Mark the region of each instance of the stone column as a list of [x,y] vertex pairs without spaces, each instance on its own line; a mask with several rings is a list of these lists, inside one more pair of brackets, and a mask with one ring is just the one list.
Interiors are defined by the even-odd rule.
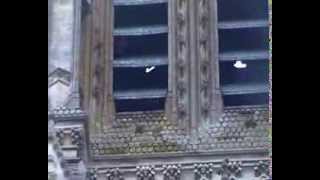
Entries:
[[112,63],[113,59],[113,38],[112,34],[113,24],[113,8],[112,1],[100,0],[96,0],[91,2],[92,14],[92,30],[90,36],[91,40],[90,49],[90,62],[91,66],[89,77],[90,84],[89,105],[89,124],[91,132],[90,134],[100,133],[104,127],[107,127],[111,125],[113,119],[114,113],[113,96],[112,91],[113,87],[112,83],[113,69]]
[[210,37],[211,43],[210,41],[211,49],[211,58],[212,60],[210,66],[212,80],[211,78],[212,85],[212,89],[210,93],[211,95],[211,103],[212,105],[210,109],[211,111],[211,121],[216,121],[214,120],[220,119],[219,118],[223,111],[223,107],[222,94],[220,85],[219,60],[219,51],[218,30],[218,9],[217,0],[213,0],[209,1],[209,6],[211,10],[209,12],[209,16],[211,17],[209,20],[209,27],[211,28],[210,33]]
[[180,126],[188,131],[190,130],[190,120],[191,116],[190,109],[190,101],[191,97],[190,90],[190,35],[189,36],[190,28],[189,12],[190,10],[190,2],[187,0],[176,0],[174,1],[168,1],[169,9],[169,94],[168,94],[171,101],[171,116],[170,118],[177,122]]
[[197,15],[196,23],[195,27],[197,27],[196,32],[197,40],[196,45],[197,53],[196,51],[197,57],[198,78],[197,80],[198,84],[197,89],[199,100],[199,115],[198,119],[203,123],[209,123],[218,119],[221,114],[222,110],[222,100],[220,88],[219,78],[218,39],[218,27],[217,0],[200,0],[195,4],[196,8],[195,10]]
[[216,0],[179,0],[175,1],[169,1],[169,90],[169,94],[171,102],[171,118],[176,120],[183,127],[189,132],[196,129],[205,123],[209,123],[215,120],[220,116],[222,108],[222,103],[219,83],[218,40],[217,11]]

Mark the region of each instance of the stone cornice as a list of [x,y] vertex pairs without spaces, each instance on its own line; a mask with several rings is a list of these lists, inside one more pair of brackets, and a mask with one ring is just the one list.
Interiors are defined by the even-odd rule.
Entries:
[[[110,162],[110,164],[106,163],[102,164],[97,164],[89,163],[90,169],[94,170],[95,174],[99,176],[102,176],[111,169],[116,169],[122,173],[136,173],[142,166],[145,169],[151,168],[154,175],[155,174],[162,174],[166,169],[165,167],[174,165],[178,167],[182,174],[187,171],[192,171],[196,173],[195,169],[203,166],[207,166],[211,168],[211,172],[215,175],[221,176],[225,172],[223,171],[230,168],[238,166],[237,167],[239,171],[238,174],[240,177],[242,169],[248,169],[252,175],[257,177],[261,174],[256,173],[258,168],[260,164],[268,164],[269,160],[264,157],[248,158],[229,158],[227,155],[218,159],[211,158],[206,160],[195,159],[192,161],[186,162],[180,161],[176,161],[168,162],[166,159],[166,162],[162,161],[155,161],[145,162],[141,161],[133,163],[129,163],[124,165],[117,162]],[[265,172],[261,167],[259,172]]]
[[195,158],[200,162],[201,158],[205,163],[209,159],[220,159],[226,157],[235,157],[233,158],[242,157],[248,155],[252,157],[267,157],[268,153],[268,148],[254,148],[256,149],[250,148],[238,148],[240,149],[228,150],[230,151],[224,150],[220,150],[208,152],[198,152],[194,153],[182,152],[172,152],[153,154],[142,154],[133,156],[129,154],[127,155],[108,155],[96,157],[91,157],[91,164],[98,164],[102,163],[104,164],[108,164],[107,161],[111,162],[111,166],[114,160],[118,162],[128,164],[132,163],[134,164],[138,162],[149,161],[156,161],[161,159],[166,158],[167,162],[182,162],[183,160],[187,161],[191,161],[193,162]]
[[83,111],[79,108],[71,108],[63,107],[59,107],[53,110],[48,111],[48,116],[56,121],[74,121],[85,120],[86,116],[87,118],[87,113]]

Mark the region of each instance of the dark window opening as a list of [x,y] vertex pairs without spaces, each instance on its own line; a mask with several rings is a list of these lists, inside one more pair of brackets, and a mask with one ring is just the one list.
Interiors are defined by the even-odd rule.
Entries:
[[167,3],[161,3],[157,4],[144,5],[124,6],[115,6],[115,28],[131,27],[140,26],[161,25],[167,25],[168,19],[167,7]]
[[146,89],[167,89],[168,83],[168,67],[166,66],[155,66],[154,69],[149,72],[145,72],[154,67],[148,67],[126,68],[114,68],[114,91],[123,90],[130,90],[135,89],[133,90]]
[[243,29],[229,29],[219,30],[219,44],[220,52],[222,53],[226,52],[239,51],[249,51],[247,50],[255,51],[268,50],[269,44],[269,32],[268,28],[245,28]]
[[268,0],[218,0],[219,47],[220,84],[223,96],[224,104],[226,106],[253,105],[268,104],[269,78],[269,47],[268,8]]
[[132,36],[116,36],[114,39],[114,59],[121,58],[123,58],[135,56],[166,55],[168,54],[168,34],[158,34],[156,35]]
[[267,93],[261,93],[259,94],[251,94],[233,95],[228,95],[223,97],[224,101],[224,105],[227,106],[233,106],[250,105],[261,105],[268,104],[269,98],[269,94]]
[[114,39],[114,59],[120,58],[124,58],[138,56],[149,56],[154,55],[152,56],[166,55],[167,57],[168,51],[168,35],[166,34],[158,34],[154,35],[134,36],[116,36]]
[[114,6],[114,38],[113,87],[116,112],[152,111],[153,110],[164,110],[166,93],[168,86],[168,12],[167,3],[160,3]]
[[268,77],[269,73],[268,66],[268,60],[259,60],[255,61],[243,61],[247,66],[246,68],[240,69],[234,67],[234,62],[220,62],[220,79],[222,86],[226,84],[240,84],[261,83],[268,83]]
[[268,17],[268,0],[218,0],[218,17],[219,21],[231,21],[248,20],[252,20],[267,19]]

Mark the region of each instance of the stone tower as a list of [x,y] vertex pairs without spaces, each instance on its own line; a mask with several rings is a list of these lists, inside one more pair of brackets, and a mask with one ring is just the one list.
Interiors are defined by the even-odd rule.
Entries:
[[61,159],[58,163],[63,167],[65,179],[106,179],[171,180],[254,179],[269,178],[268,148],[270,143],[268,139],[269,116],[268,109],[268,68],[269,50],[268,39],[269,29],[267,0],[181,0],[49,0],[48,14],[49,24],[48,46],[49,50],[48,85],[49,107],[48,120],[53,123],[50,143],[55,142]]

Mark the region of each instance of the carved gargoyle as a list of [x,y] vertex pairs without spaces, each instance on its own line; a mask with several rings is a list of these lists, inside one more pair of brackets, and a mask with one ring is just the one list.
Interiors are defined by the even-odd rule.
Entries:
[[115,168],[115,169],[108,170],[106,174],[106,179],[109,180],[124,180],[124,178],[122,172],[121,173],[119,168]]
[[136,171],[137,179],[140,180],[155,180],[155,171],[154,166],[138,166],[136,169],[137,173]]
[[181,165],[164,165],[163,167],[164,171],[163,169],[164,180],[180,180],[181,176]]
[[98,174],[97,169],[93,168],[92,168],[88,170],[87,173],[87,179],[90,180],[97,180],[98,176]]
[[213,164],[211,163],[204,163],[200,164],[195,164],[194,167],[195,176],[196,180],[210,180],[212,179],[213,169]]
[[221,166],[218,171],[218,175],[222,176],[221,177],[221,180],[235,180],[240,177],[241,177],[242,170],[241,166],[241,162],[232,162],[228,160],[230,159],[226,159],[222,162]]
[[267,161],[259,161],[254,168],[255,176],[257,177],[261,177],[263,179],[268,179],[270,174],[269,162]]

